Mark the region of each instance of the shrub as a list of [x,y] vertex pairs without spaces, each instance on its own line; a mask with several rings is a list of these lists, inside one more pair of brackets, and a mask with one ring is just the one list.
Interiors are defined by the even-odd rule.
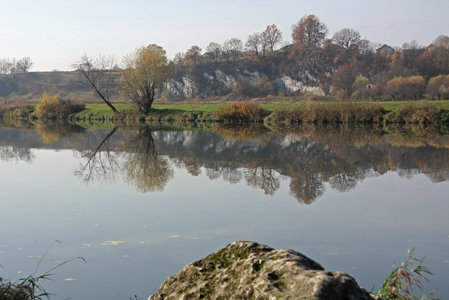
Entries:
[[238,103],[234,104],[223,105],[214,112],[215,117],[220,120],[227,122],[239,122],[260,121],[267,113],[262,109],[261,109],[259,105],[252,103]]
[[69,115],[80,111],[85,108],[85,104],[81,103],[74,103],[73,101],[69,100],[60,99],[59,95],[52,95],[45,92],[42,96],[40,102],[36,106],[35,114],[38,118],[53,119],[60,119],[68,117]]
[[420,124],[437,123],[440,121],[443,110],[435,107],[425,101],[420,102],[411,102],[400,105],[397,109],[388,115],[385,119],[385,123],[415,123]]
[[381,121],[383,116],[383,108],[377,103],[344,102],[332,102],[328,103],[316,103],[305,106],[292,108],[293,109],[288,110],[284,108],[274,111],[272,115],[272,120],[280,122],[305,123],[377,123]]
[[21,118],[27,118],[31,113],[33,108],[30,104],[22,103],[5,104],[1,105],[0,106],[0,118],[10,118],[14,119]]

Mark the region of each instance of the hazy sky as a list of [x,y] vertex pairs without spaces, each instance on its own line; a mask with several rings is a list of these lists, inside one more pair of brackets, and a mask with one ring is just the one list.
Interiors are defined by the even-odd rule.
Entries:
[[156,43],[165,49],[170,60],[178,52],[184,52],[193,45],[197,45],[204,49],[212,41],[222,44],[226,39],[237,37],[245,43],[248,35],[265,30],[267,25],[275,24],[282,30],[284,41],[291,41],[291,28],[304,14],[314,14],[329,27],[329,37],[342,28],[350,28],[358,30],[362,36],[374,42],[398,46],[415,39],[421,44],[428,45],[440,34],[449,35],[449,0],[378,0],[374,1],[354,0],[341,1],[331,0],[219,0],[158,0],[26,0],[0,0],[0,26],[1,30],[0,49],[0,58],[11,57],[18,59],[29,55],[34,63],[33,71],[70,70],[70,64],[85,52],[90,55],[105,54],[114,54],[120,59],[126,54],[141,46]]

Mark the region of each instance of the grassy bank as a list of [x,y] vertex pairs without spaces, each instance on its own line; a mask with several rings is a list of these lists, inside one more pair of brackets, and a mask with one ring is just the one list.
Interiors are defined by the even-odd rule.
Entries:
[[[449,123],[449,101],[406,101],[401,102],[304,102],[295,104],[289,103],[257,104],[250,102],[230,104],[153,104],[153,110],[147,115],[141,115],[133,104],[116,104],[119,114],[115,114],[104,104],[86,104],[82,110],[63,118],[73,122],[82,121],[97,121],[110,122],[123,121],[127,123],[146,123],[165,122],[177,123],[200,122],[248,123],[252,122],[279,123],[295,124],[302,123],[330,124],[335,123],[354,123],[361,124],[384,123]],[[24,104],[15,104],[13,105],[0,105],[0,117],[5,119],[14,118],[38,118],[36,111],[36,105]]]

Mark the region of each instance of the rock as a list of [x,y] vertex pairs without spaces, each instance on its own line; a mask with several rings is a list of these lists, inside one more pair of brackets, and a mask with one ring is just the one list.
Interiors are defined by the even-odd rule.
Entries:
[[253,242],[243,241],[238,241],[226,247],[184,267],[178,274],[167,279],[156,293],[148,298],[149,300],[190,299],[323,299],[330,300],[380,299],[358,286],[354,278],[343,272],[333,272],[325,271],[320,264],[293,250],[283,249],[276,250],[264,245]]

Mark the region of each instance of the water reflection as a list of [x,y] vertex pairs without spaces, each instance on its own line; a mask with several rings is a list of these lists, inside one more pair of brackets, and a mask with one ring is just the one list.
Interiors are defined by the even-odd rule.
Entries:
[[174,170],[167,157],[159,155],[156,148],[150,127],[145,126],[143,127],[139,127],[135,135],[129,140],[124,143],[123,162],[121,170],[123,175],[124,181],[131,185],[135,186],[137,190],[144,193],[149,192],[162,191],[170,179],[173,178]]
[[152,134],[152,129],[147,126],[142,126],[131,132],[128,132],[122,137],[120,149],[115,149],[118,147],[111,142],[111,138],[118,129],[118,127],[114,127],[101,141],[95,148],[88,150],[84,150],[74,153],[82,159],[79,168],[74,171],[74,175],[78,177],[88,184],[91,181],[114,182],[120,175],[124,182],[136,187],[137,190],[143,193],[149,192],[162,191],[167,183],[173,176],[173,168],[169,162],[168,158],[158,155]]
[[311,204],[324,194],[327,187],[343,193],[356,189],[357,185],[367,178],[379,176],[388,172],[395,172],[404,178],[411,178],[417,174],[424,174],[433,182],[447,181],[449,177],[449,137],[441,134],[439,128],[418,126],[406,127],[393,126],[385,127],[318,126],[276,127],[271,128],[256,126],[243,127],[212,125],[197,131],[188,130],[166,131],[148,126],[132,128],[112,128],[108,130],[85,130],[81,127],[73,125],[34,123],[36,131],[30,130],[30,124],[25,125],[26,131],[18,130],[11,125],[4,127],[0,132],[0,156],[2,160],[33,162],[34,156],[31,147],[45,147],[57,149],[73,149],[80,162],[78,168],[73,171],[74,175],[87,184],[93,181],[111,183],[122,180],[143,193],[161,191],[174,176],[174,168],[184,168],[192,176],[206,175],[211,181],[220,179],[231,184],[242,182],[255,189],[263,190],[266,195],[274,195],[280,188],[283,181],[288,181],[291,196],[303,204]]

